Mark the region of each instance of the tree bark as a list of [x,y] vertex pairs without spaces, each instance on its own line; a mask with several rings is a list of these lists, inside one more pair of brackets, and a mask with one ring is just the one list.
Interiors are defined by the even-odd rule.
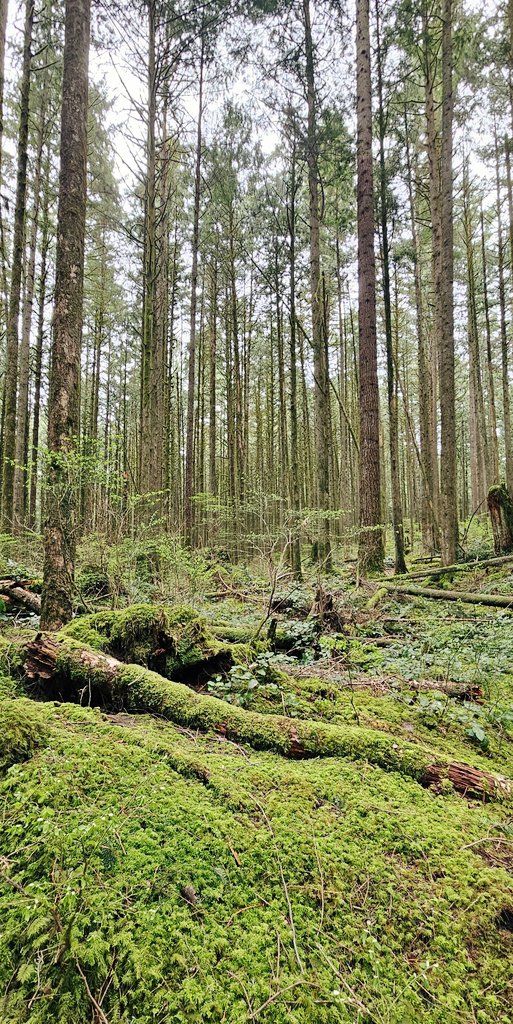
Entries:
[[13,510],[18,376],[19,341],[19,321],[25,241],[29,114],[32,44],[35,5],[34,0],[26,0],[25,18],[18,143],[16,198],[15,205],[11,277],[6,336],[6,360],[4,402],[3,447],[2,521],[4,532],[12,530]]
[[202,132],[203,106],[203,90],[205,49],[204,26],[203,26],[200,57],[198,109],[194,193],[191,282],[190,327],[188,354],[188,381],[187,404],[185,482],[184,504],[185,520],[185,539],[187,545],[192,546],[193,542],[194,520],[193,493],[194,487],[195,454],[194,449],[194,420],[196,365],[196,350],[197,294],[199,247],[199,227],[201,192]]
[[379,398],[377,368],[377,339],[376,316],[373,185],[371,63],[369,19],[369,0],[358,0],[357,5],[357,205],[358,240],[359,310],[359,392],[360,414],[360,508],[359,567],[362,575],[382,569],[384,555],[381,522],[381,481],[379,427]]
[[79,395],[83,300],[84,247],[87,188],[87,145],[88,69],[90,30],[90,0],[66,0],[59,193],[54,321],[51,360],[48,424],[48,465],[44,543],[45,551],[41,622],[44,628],[58,628],[72,617],[76,538],[75,532],[77,492],[74,461],[79,424]]
[[453,67],[452,44],[452,0],[443,0],[442,51],[442,142],[441,165],[441,278],[440,287],[441,321],[439,364],[439,382],[441,424],[440,435],[441,445],[440,468],[441,498],[441,548],[443,561],[450,564],[456,560],[458,533],[456,454],[455,379],[453,280],[454,274],[453,181]]
[[384,307],[387,374],[387,390],[389,421],[389,449],[391,492],[392,516],[395,556],[395,573],[400,574],[406,572],[403,519],[401,495],[399,455],[399,422],[397,388],[397,382],[395,378],[394,341],[392,326],[392,311],[390,269],[390,251],[387,202],[387,184],[385,154],[385,112],[383,104],[383,54],[381,43],[379,20],[379,5],[376,1],[377,69],[378,97],[379,105],[378,121],[379,125],[379,172],[380,218],[382,254],[383,298]]
[[[312,34],[310,0],[303,0],[303,13],[306,61],[307,109],[307,157],[309,202],[310,280],[314,385],[316,494],[316,504],[321,514],[327,512],[330,506],[330,464],[331,436],[329,406],[329,373],[326,356],[326,327],[322,289],[320,243],[320,222],[317,108],[314,53]],[[325,515],[320,522],[317,544],[313,548],[324,569],[329,571],[331,563],[330,526],[329,518]]]
[[495,551],[497,555],[513,552],[513,503],[508,491],[503,485],[492,487],[488,494],[488,509],[491,520]]

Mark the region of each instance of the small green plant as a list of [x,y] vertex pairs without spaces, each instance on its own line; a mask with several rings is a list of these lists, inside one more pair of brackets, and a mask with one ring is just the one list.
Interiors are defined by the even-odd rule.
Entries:
[[211,694],[219,697],[239,706],[246,707],[250,705],[258,695],[272,701],[281,700],[284,706],[291,709],[299,704],[296,697],[280,685],[280,675],[279,668],[288,664],[293,660],[282,654],[275,655],[270,652],[262,652],[250,665],[235,665],[225,674],[217,674],[208,684],[208,689]]

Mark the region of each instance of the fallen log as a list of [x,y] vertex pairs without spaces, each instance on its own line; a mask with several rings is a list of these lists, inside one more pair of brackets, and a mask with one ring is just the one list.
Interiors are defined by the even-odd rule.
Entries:
[[47,697],[63,700],[81,700],[116,711],[155,714],[180,726],[218,733],[239,743],[245,743],[256,749],[273,751],[289,758],[342,757],[366,761],[387,771],[395,771],[426,786],[449,780],[459,792],[478,797],[510,796],[513,784],[508,780],[468,766],[441,761],[430,751],[413,743],[374,729],[262,714],[233,705],[217,698],[200,694],[183,684],[167,680],[151,670],[135,665],[128,665],[102,653],[47,634],[38,634],[35,639],[21,646],[26,678],[39,684]]
[[28,589],[28,582],[24,580],[22,581],[15,578],[0,580],[0,597],[12,599],[17,603],[21,604],[26,607],[31,611],[38,615],[41,613],[41,599],[39,595],[34,593]]
[[508,609],[513,607],[513,596],[482,594],[431,588],[401,583],[382,584],[380,589],[392,593],[403,594],[407,596],[422,597],[451,601],[460,601],[464,603],[477,604]]
[[464,562],[460,562],[447,566],[438,565],[434,567],[424,569],[394,577],[398,581],[405,581],[435,578],[439,578],[444,575],[476,570],[498,567],[513,561],[513,554],[490,558]]

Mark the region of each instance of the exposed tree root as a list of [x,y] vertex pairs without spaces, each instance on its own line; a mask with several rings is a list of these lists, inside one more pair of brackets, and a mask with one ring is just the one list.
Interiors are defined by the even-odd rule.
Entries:
[[262,714],[246,710],[213,697],[198,694],[181,683],[172,682],[143,667],[123,664],[114,658],[47,634],[40,634],[22,650],[26,677],[43,684],[46,695],[68,700],[82,697],[84,701],[131,713],[144,712],[158,715],[179,725],[218,733],[232,740],[260,749],[274,751],[290,758],[302,758],[335,756],[367,761],[388,771],[396,771],[425,785],[440,785],[448,779],[459,792],[478,797],[509,796],[513,785],[507,780],[470,766],[434,760],[432,753],[414,744],[375,730]]

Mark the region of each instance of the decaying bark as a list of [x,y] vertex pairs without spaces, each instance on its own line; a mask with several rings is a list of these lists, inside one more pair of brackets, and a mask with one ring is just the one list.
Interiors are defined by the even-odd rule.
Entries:
[[364,760],[387,771],[395,771],[426,786],[449,780],[459,792],[480,797],[507,796],[511,794],[512,784],[507,780],[465,765],[435,760],[431,751],[377,730],[262,714],[231,705],[220,699],[196,693],[181,683],[172,682],[145,668],[124,664],[109,656],[56,638],[48,634],[39,634],[23,648],[26,679],[41,685],[46,694],[68,700],[73,699],[132,713],[142,712],[154,714],[181,726],[215,732],[239,743],[248,743],[252,748],[274,751],[288,758],[301,759],[330,756]]

